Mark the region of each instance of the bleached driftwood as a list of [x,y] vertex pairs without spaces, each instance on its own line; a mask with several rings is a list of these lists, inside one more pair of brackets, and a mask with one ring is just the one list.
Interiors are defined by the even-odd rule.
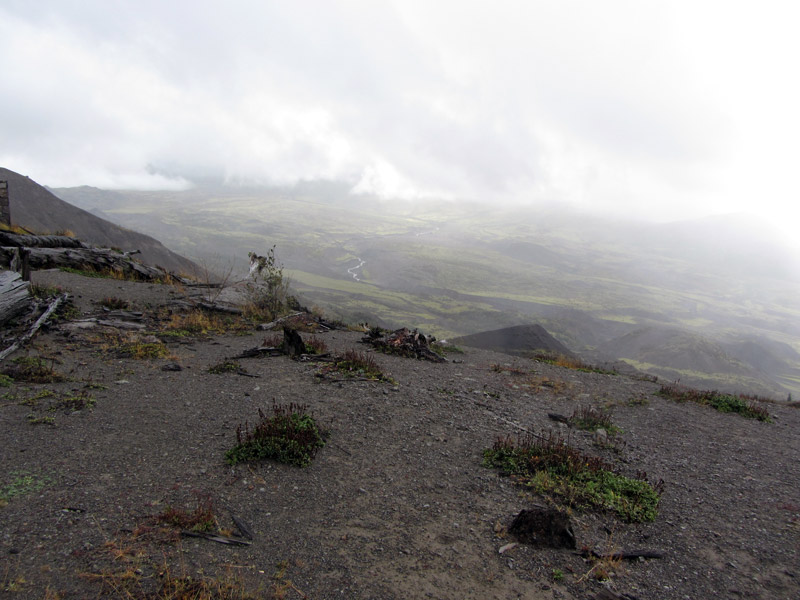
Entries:
[[0,246],[13,247],[63,248],[88,248],[88,246],[79,240],[68,236],[48,235],[23,235],[0,231]]
[[[162,269],[145,265],[135,261],[124,254],[110,249],[79,247],[26,247],[28,254],[28,265],[34,270],[66,267],[70,268],[102,272],[106,271],[115,272],[127,278],[134,278],[148,281],[159,280],[164,280],[172,276],[166,271]],[[17,253],[19,246],[2,246],[0,250],[0,265],[10,265]]]
[[19,273],[8,271],[2,271],[0,274],[0,325],[3,325],[15,317],[26,311],[31,306],[31,297],[28,283],[22,280]]
[[38,330],[47,320],[62,302],[66,301],[68,295],[64,294],[55,298],[50,304],[46,310],[36,321],[26,334],[17,339],[13,344],[0,353],[0,361],[4,360],[5,358],[33,337]]

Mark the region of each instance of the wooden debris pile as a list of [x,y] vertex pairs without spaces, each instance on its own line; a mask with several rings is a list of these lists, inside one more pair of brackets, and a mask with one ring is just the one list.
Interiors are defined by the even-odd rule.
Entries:
[[431,350],[430,345],[436,340],[431,336],[426,336],[415,329],[412,331],[406,328],[402,328],[384,335],[383,331],[374,327],[361,341],[374,347],[382,352],[440,363],[446,362],[445,358]]

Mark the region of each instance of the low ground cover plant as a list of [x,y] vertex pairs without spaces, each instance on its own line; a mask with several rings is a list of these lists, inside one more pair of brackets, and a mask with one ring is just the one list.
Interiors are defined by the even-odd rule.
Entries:
[[208,368],[208,372],[212,374],[237,373],[245,372],[247,371],[237,361],[231,360],[227,360],[220,363],[213,365]]
[[585,406],[575,410],[569,419],[570,424],[579,429],[587,431],[594,431],[598,429],[604,429],[611,435],[619,434],[620,429],[613,424],[610,415],[595,408],[590,406]]
[[18,382],[37,383],[49,383],[58,382],[66,380],[65,376],[55,370],[55,359],[46,359],[40,356],[21,356],[12,360],[11,363],[3,368],[2,374]]
[[722,393],[715,390],[709,391],[698,390],[676,384],[662,386],[657,394],[679,402],[689,401],[709,406],[723,413],[735,413],[747,418],[751,418],[766,422],[772,422],[768,411],[757,403],[759,398],[747,395]]
[[598,367],[585,362],[578,358],[557,353],[539,351],[530,354],[530,358],[537,361],[583,372],[614,375],[618,375],[618,371]]
[[538,493],[552,496],[571,507],[600,509],[613,511],[623,520],[631,522],[648,522],[656,519],[662,483],[651,485],[643,473],[631,478],[615,472],[612,467],[600,458],[585,454],[569,445],[565,439],[554,433],[539,436],[530,434],[520,437],[515,441],[510,438],[499,438],[491,448],[484,450],[484,466],[498,468],[514,478],[519,483]]
[[270,417],[259,408],[259,421],[254,428],[250,429],[249,424],[239,425],[236,430],[237,444],[225,453],[225,457],[230,464],[267,459],[302,467],[309,466],[316,452],[325,445],[324,437],[313,416],[306,412],[307,406],[292,403],[287,405],[274,405]]
[[323,377],[335,372],[349,378],[363,378],[378,381],[393,382],[391,378],[383,373],[379,365],[371,355],[351,349],[344,352],[344,354],[334,357],[333,362],[323,367],[317,374]]
[[110,297],[105,297],[99,301],[100,305],[110,310],[123,310],[129,308],[130,304],[127,300],[118,297],[108,296]]

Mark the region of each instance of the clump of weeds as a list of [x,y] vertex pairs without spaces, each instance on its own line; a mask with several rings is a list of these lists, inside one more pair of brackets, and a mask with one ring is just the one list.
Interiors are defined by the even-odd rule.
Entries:
[[610,435],[614,435],[620,432],[619,428],[613,424],[609,414],[598,410],[593,407],[582,407],[575,410],[569,419],[570,425],[579,429],[587,431],[595,431],[598,429],[603,429]]
[[242,332],[250,329],[250,325],[240,318],[229,316],[224,317],[199,309],[195,309],[185,313],[177,313],[170,315],[169,319],[164,326],[164,332],[172,335],[193,336],[205,336],[225,333],[230,331],[237,332]]
[[63,287],[54,285],[32,284],[30,287],[30,292],[33,297],[40,299],[52,298],[66,293],[66,291]]
[[618,372],[612,369],[603,368],[587,363],[576,357],[564,355],[559,353],[545,352],[533,352],[530,356],[533,360],[582,372],[603,374],[614,375],[618,375]]
[[222,362],[208,367],[208,372],[212,374],[239,373],[244,373],[247,371],[237,361],[231,360],[226,360]]
[[338,373],[347,378],[360,378],[377,381],[394,382],[391,378],[383,373],[380,367],[373,356],[352,349],[346,351],[343,355],[339,355],[334,358],[332,363],[324,367],[318,372],[318,376],[323,377],[332,373]]
[[516,482],[537,493],[551,496],[571,507],[600,509],[613,511],[623,520],[631,522],[648,522],[656,519],[662,485],[662,481],[653,485],[647,481],[646,473],[639,473],[633,478],[619,474],[601,458],[585,454],[569,445],[563,437],[553,433],[542,435],[527,434],[518,438],[516,442],[510,438],[499,438],[491,448],[484,450],[484,466],[498,468],[514,478]]
[[11,361],[11,364],[2,369],[2,374],[18,382],[39,383],[51,383],[65,381],[66,377],[55,370],[55,359],[46,359],[40,356],[22,356]]
[[772,421],[768,411],[756,402],[763,400],[757,397],[740,394],[721,393],[715,390],[709,391],[698,390],[676,384],[662,386],[658,394],[678,402],[684,402],[689,401],[709,406],[720,412],[727,413],[735,413],[747,418],[751,418],[766,422]]
[[130,308],[130,303],[126,300],[116,297],[105,297],[98,302],[101,306],[110,310],[121,310]]
[[520,376],[528,374],[528,372],[515,366],[511,366],[503,365],[496,363],[490,364],[490,370],[497,373],[508,373],[512,375]]
[[315,336],[312,336],[305,341],[306,354],[312,354],[317,355],[324,354],[327,350],[327,346],[325,342],[321,339]]
[[24,471],[15,471],[10,473],[8,482],[0,486],[0,506],[4,506],[13,498],[26,495],[40,491],[50,482],[49,478]]
[[307,406],[292,404],[286,405],[274,405],[271,417],[259,409],[259,421],[251,430],[248,423],[238,426],[236,432],[237,444],[225,453],[225,457],[230,464],[267,459],[301,467],[310,465],[315,454],[325,443],[323,435],[313,417],[306,412]]
[[168,505],[164,511],[155,517],[156,523],[173,527],[183,530],[198,532],[209,532],[218,530],[218,524],[213,501],[209,495],[198,496],[197,506],[193,510],[189,511]]

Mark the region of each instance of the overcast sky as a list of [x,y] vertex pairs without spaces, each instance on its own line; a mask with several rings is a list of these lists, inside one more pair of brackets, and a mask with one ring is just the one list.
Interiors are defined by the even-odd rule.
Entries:
[[800,234],[798,175],[800,160],[800,84],[798,75],[800,2],[593,0],[504,1],[394,0],[176,1],[154,0],[0,0],[0,164],[52,186],[164,187],[182,184],[163,173],[217,174],[234,181],[288,182],[312,178],[345,179],[357,190],[395,197],[436,196],[496,201],[568,203],[582,208],[663,219],[748,210],[769,216]]

